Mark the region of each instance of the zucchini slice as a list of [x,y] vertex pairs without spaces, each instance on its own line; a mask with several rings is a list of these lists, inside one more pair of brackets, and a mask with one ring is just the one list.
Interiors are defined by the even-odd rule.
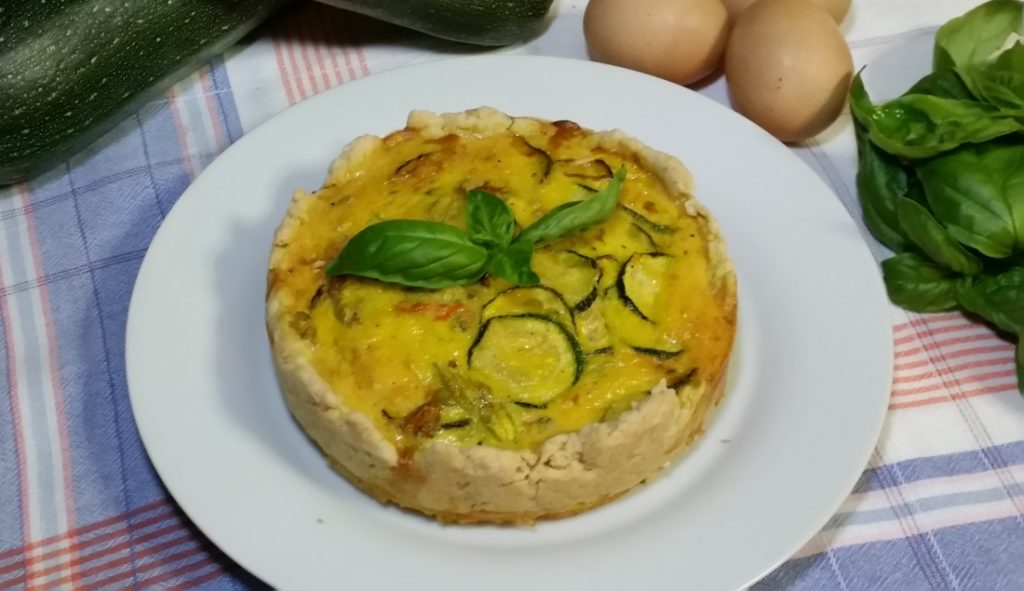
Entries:
[[611,256],[618,261],[624,261],[634,253],[643,252],[656,252],[661,250],[654,236],[634,221],[625,213],[617,209],[611,216],[593,230],[590,235],[591,239],[586,245],[575,245],[575,250],[593,258],[597,258],[603,255]]
[[614,286],[620,270],[621,264],[616,258],[610,255],[602,255],[595,259],[601,273],[598,283],[599,289],[604,290]]
[[563,326],[547,317],[531,314],[494,317],[485,322],[468,352],[468,362],[470,369],[476,372],[500,395],[513,402],[536,406],[543,406],[571,387],[579,378],[584,368],[583,355],[576,340]]
[[678,230],[670,225],[656,223],[648,217],[633,209],[619,203],[618,207],[622,209],[637,224],[647,231],[660,234],[670,234],[674,233]]
[[610,332],[614,335],[616,339],[641,354],[665,358],[674,356],[682,350],[679,343],[669,335],[661,324],[642,318],[619,297],[615,288],[602,292],[598,307]]
[[540,316],[553,320],[569,331],[574,331],[574,326],[571,308],[559,292],[549,287],[543,285],[514,287],[500,293],[490,300],[481,310],[481,324],[497,316],[521,315],[525,314]]
[[[576,160],[559,160],[555,162],[555,167],[562,174],[567,177],[589,181],[598,181],[606,179],[611,179],[614,175],[612,168],[603,160],[599,159],[580,159]],[[586,188],[591,189],[588,185]]]
[[643,319],[650,321],[656,310],[658,299],[668,275],[672,257],[664,253],[655,252],[633,254],[621,268],[616,283],[618,296],[625,306]]
[[549,286],[559,292],[567,303],[577,313],[589,308],[597,298],[597,285],[601,273],[596,260],[571,250],[540,250],[535,253],[532,264],[534,270],[544,285]]
[[679,355],[683,350],[682,348],[676,349],[660,349],[647,347],[631,346],[633,350],[639,353],[660,359],[668,359]]
[[520,152],[534,160],[536,166],[536,170],[533,176],[542,182],[547,179],[551,172],[553,165],[553,161],[550,155],[544,150],[535,146],[521,136],[515,135],[520,141],[518,145]]
[[576,314],[575,318],[577,338],[583,351],[589,354],[601,353],[610,353],[613,342],[601,311],[602,306],[600,303],[582,312]]

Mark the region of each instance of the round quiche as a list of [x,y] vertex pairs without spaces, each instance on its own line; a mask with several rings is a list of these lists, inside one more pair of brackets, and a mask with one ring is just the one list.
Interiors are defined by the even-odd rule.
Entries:
[[[701,433],[706,418],[722,396],[736,325],[736,277],[713,217],[696,200],[690,174],[681,162],[616,130],[596,132],[570,122],[510,116],[488,107],[456,113],[411,112],[406,127],[383,137],[363,136],[350,143],[332,164],[323,186],[314,192],[296,191],[275,237],[268,269],[266,321],[278,376],[289,411],[335,469],[372,496],[450,523],[524,523],[576,514],[613,499],[657,475]],[[389,220],[433,221],[467,233],[467,195],[483,190],[503,202],[520,234],[549,213],[606,193],[619,181],[615,203],[600,220],[534,245],[526,260],[534,280],[512,282],[501,273],[487,273],[458,285],[430,288],[353,274],[329,274],[332,262],[364,229]],[[388,253],[391,261],[423,246],[409,245],[409,251]],[[423,277],[433,272],[429,263],[415,270]]]

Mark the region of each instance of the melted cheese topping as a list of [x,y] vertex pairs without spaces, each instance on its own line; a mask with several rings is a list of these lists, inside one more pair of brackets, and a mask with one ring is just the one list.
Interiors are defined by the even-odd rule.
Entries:
[[[368,166],[342,184],[324,187],[310,200],[294,240],[285,246],[286,256],[271,272],[270,285],[287,293],[286,318],[309,345],[310,363],[350,408],[363,413],[402,450],[433,440],[443,440],[459,446],[484,445],[516,449],[536,447],[551,436],[612,418],[643,398],[663,378],[670,386],[718,374],[729,353],[733,321],[715,298],[709,279],[706,222],[685,213],[679,197],[670,195],[657,176],[642,167],[635,155],[595,149],[592,136],[563,121],[526,138],[508,133],[485,137],[451,135],[431,140],[407,129],[388,136]],[[468,352],[481,330],[481,308],[512,285],[489,276],[474,285],[436,290],[412,289],[362,278],[327,278],[322,270],[353,235],[366,226],[385,219],[424,219],[465,227],[465,196],[468,189],[481,188],[504,198],[522,229],[556,206],[600,188],[621,164],[629,171],[619,199],[620,209],[608,220],[580,234],[558,240],[537,253],[571,250],[602,263],[598,298],[584,314],[575,313],[578,330],[590,332],[595,321],[605,346],[582,355],[583,370],[577,382],[541,408],[518,404],[496,393],[502,390],[468,363]],[[636,252],[659,252],[671,257],[664,274],[643,285],[642,299],[650,317],[646,321],[624,304],[613,274]]]

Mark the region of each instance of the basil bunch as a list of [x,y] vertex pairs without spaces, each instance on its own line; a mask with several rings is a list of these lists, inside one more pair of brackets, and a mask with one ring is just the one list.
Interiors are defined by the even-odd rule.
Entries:
[[1018,339],[1016,359],[1020,388],[1024,394],[1024,44],[1021,40],[1024,6],[1020,0],[992,0],[945,24],[936,35],[932,72],[910,87],[904,95],[881,104],[873,104],[858,74],[850,88],[850,109],[854,118],[859,162],[856,181],[865,223],[874,236],[896,254],[881,264],[890,300],[906,309],[923,313],[963,308]]
[[507,280],[515,285],[533,285],[540,281],[530,267],[534,247],[585,229],[607,218],[614,212],[627,170],[622,166],[607,185],[584,200],[565,203],[553,209],[516,236],[513,212],[501,198],[481,190],[470,190],[467,195],[467,231],[439,222],[412,220],[390,220],[368,226],[354,236],[325,270],[329,276],[355,275],[413,287],[436,289],[474,283],[487,274]]

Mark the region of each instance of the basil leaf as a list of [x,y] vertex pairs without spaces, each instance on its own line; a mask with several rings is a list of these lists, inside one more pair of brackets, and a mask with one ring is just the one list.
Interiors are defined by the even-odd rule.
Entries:
[[979,143],[1024,130],[1024,123],[994,106],[984,103],[917,94],[903,96],[879,105],[872,105],[859,73],[851,85],[850,98],[851,110],[856,120],[867,128],[872,142],[885,151],[896,156],[914,159],[931,157],[969,143]]
[[965,309],[986,319],[1000,329],[1017,335],[1024,334],[1024,268],[1016,267],[998,275],[977,276],[964,281],[958,291],[958,300]]
[[947,271],[915,253],[904,253],[885,260],[881,263],[885,284],[890,300],[895,304],[905,309],[918,312],[939,312],[957,307],[957,279]]
[[390,220],[368,226],[353,237],[326,270],[328,276],[355,275],[413,287],[440,288],[473,283],[483,275],[488,259],[487,250],[471,241],[467,234],[452,226],[437,222],[409,220]]
[[467,227],[470,239],[479,245],[505,247],[511,242],[515,227],[515,220],[511,210],[504,200],[490,193],[477,189],[469,191],[467,195]]
[[962,243],[992,258],[1005,258],[1011,256],[1016,248],[1024,246],[1024,143],[991,142],[987,144],[967,146],[923,163],[917,168],[918,176],[924,187],[931,211],[939,222],[943,224],[952,236]]
[[936,34],[933,58],[933,70],[948,67],[961,67],[986,60],[995,52],[1000,49],[1009,35],[1022,30],[1022,3],[1018,0],[991,0],[942,25]]
[[593,194],[585,200],[565,203],[551,210],[527,228],[516,238],[514,242],[527,242],[538,245],[584,229],[607,218],[615,211],[619,193],[625,180],[626,170],[623,165],[615,174],[611,181],[601,190]]
[[855,122],[855,133],[859,157],[856,179],[859,200],[864,216],[865,225],[879,241],[893,251],[900,252],[907,249],[908,242],[900,227],[895,205],[898,199],[908,193],[908,179],[904,168],[892,157],[886,154],[871,143],[863,126]]
[[529,242],[517,242],[507,247],[494,253],[488,263],[487,272],[491,275],[504,279],[516,285],[535,285],[540,282],[539,277],[531,270],[531,262],[533,251],[533,244]]
[[961,69],[964,81],[979,98],[1004,110],[1015,110],[1024,117],[1024,45],[1018,42],[1002,53],[994,60],[966,66]]
[[982,268],[981,262],[954,239],[931,214],[924,206],[908,198],[898,198],[896,206],[900,225],[910,240],[935,262],[951,270],[966,274],[974,274],[980,272]]
[[919,94],[962,100],[973,100],[977,99],[954,68],[942,68],[926,75],[913,85],[904,95]]

